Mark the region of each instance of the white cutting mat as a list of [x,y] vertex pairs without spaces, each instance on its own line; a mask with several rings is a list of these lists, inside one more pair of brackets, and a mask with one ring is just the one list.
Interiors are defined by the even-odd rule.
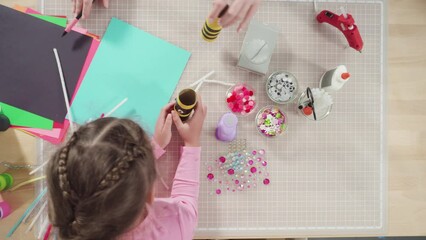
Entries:
[[[328,9],[339,14],[339,7],[344,6],[354,17],[365,43],[362,55],[351,48],[345,48],[346,42],[342,34],[329,26],[316,23],[312,1],[264,1],[255,18],[260,21],[278,26],[281,32],[270,66],[268,74],[278,70],[287,70],[295,75],[303,89],[308,86],[317,87],[321,75],[327,70],[344,63],[352,74],[351,80],[335,95],[332,113],[327,119],[320,122],[312,122],[297,114],[295,105],[280,106],[288,115],[288,130],[283,136],[273,139],[266,138],[257,133],[254,123],[255,114],[239,119],[238,138],[247,140],[249,149],[266,149],[271,183],[268,187],[261,184],[254,190],[231,193],[224,189],[219,197],[211,192],[219,186],[218,182],[210,183],[207,179],[207,167],[214,164],[214,160],[227,151],[228,145],[215,140],[214,133],[217,120],[226,111],[225,98],[226,87],[216,85],[202,86],[201,93],[209,111],[202,138],[203,149],[197,237],[249,237],[253,236],[264,237],[302,235],[382,234],[386,229],[386,176],[387,161],[385,147],[385,63],[386,5],[384,1],[318,1],[318,10]],[[217,72],[214,79],[232,82],[246,82],[255,88],[259,107],[272,104],[265,92],[265,76],[251,74],[235,67],[244,35],[236,33],[235,28],[223,30],[215,43],[205,43],[200,36],[200,31],[211,6],[211,0],[140,0],[116,0],[110,2],[109,10],[95,8],[89,20],[81,22],[82,26],[99,35],[103,34],[111,17],[117,17],[193,53],[177,89],[182,88],[213,70]],[[160,162],[160,173],[170,186],[177,164],[180,141],[174,139],[167,149],[168,153]],[[41,0],[41,10],[46,14],[71,15],[71,1],[55,0]],[[41,144],[41,162],[52,150],[52,146]],[[158,184],[159,196],[168,196],[163,186]]]

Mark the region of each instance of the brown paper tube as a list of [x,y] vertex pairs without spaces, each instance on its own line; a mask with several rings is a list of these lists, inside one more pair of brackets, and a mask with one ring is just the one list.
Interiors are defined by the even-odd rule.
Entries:
[[195,106],[197,102],[197,96],[196,92],[192,89],[188,88],[189,89],[184,89],[180,91],[177,98],[176,97],[176,102],[174,106],[174,110],[177,112],[180,117],[182,121],[185,121],[190,117],[191,113]]

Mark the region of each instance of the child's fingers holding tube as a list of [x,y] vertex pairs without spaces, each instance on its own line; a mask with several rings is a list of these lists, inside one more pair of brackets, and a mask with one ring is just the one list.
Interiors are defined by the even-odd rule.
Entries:
[[172,114],[172,118],[175,125],[178,131],[180,132],[181,129],[183,129],[184,125],[182,121],[176,111],[173,110],[171,114]]
[[171,131],[172,120],[172,116],[171,113],[168,113],[166,117],[162,131],[164,132],[162,133],[167,133]]

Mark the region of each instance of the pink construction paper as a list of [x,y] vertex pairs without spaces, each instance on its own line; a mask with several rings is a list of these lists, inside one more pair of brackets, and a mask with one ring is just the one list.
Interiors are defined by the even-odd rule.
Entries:
[[85,35],[89,32],[87,31],[89,30],[75,26],[72,28],[72,30],[80,33],[84,35]]
[[[48,141],[54,144],[58,144],[62,142],[65,135],[70,124],[66,118],[63,124],[58,123],[54,122],[54,128],[51,130],[47,130],[32,128],[16,128],[18,129],[40,138],[44,140]],[[100,43],[97,39],[93,39],[92,44],[87,55],[87,57],[84,64],[78,81],[76,86],[75,91],[71,99],[71,104],[82,82]]]
[[51,130],[39,129],[33,128],[29,128],[21,127],[20,130],[24,130],[24,131],[43,136],[53,137],[54,138],[58,138],[60,135],[62,129],[60,128],[54,128]]
[[[58,137],[53,137],[40,134],[35,131],[31,130],[30,131],[21,129],[17,129],[32,135],[38,137],[42,139],[50,142],[53,144],[61,144],[67,132],[67,130],[69,127],[69,122],[70,121],[66,120],[64,122],[64,126],[61,130],[60,128],[60,133]],[[38,130],[40,129],[36,129],[34,130]]]
[[41,14],[41,13],[33,9],[29,8],[27,8],[25,13],[30,14]]

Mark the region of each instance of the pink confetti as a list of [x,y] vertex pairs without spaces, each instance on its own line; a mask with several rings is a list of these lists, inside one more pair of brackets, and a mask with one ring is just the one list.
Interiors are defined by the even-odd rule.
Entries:
[[265,178],[263,181],[264,185],[269,185],[270,181],[268,178]]
[[207,177],[209,180],[213,180],[214,178],[214,174],[210,173],[207,175]]

